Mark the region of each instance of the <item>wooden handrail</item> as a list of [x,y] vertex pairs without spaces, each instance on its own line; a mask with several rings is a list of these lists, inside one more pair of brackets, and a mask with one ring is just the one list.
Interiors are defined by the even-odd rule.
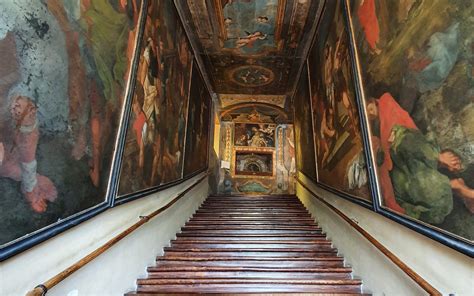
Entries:
[[441,296],[443,294],[435,288],[430,284],[422,277],[413,270],[375,238],[342,212],[317,194],[312,190],[298,178],[297,179],[298,182],[317,199],[333,211],[354,228],[381,252],[398,267],[405,273],[416,283],[424,290],[431,295]]
[[92,252],[58,274],[54,276],[42,284],[37,286],[26,294],[26,296],[43,296],[52,288],[78,270],[99,256],[118,242],[147,222],[164,211],[169,208],[195,187],[208,177],[209,173],[206,173],[205,175],[195,182],[164,206],[154,211],[146,216],[140,216],[140,220],[113,238],[94,251]]

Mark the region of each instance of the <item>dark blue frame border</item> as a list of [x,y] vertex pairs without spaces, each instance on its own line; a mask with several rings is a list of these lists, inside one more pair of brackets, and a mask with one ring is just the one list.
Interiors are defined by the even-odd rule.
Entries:
[[[322,188],[341,197],[359,205],[365,208],[373,210],[374,208],[374,195],[371,186],[370,187],[371,181],[370,178],[368,184],[370,192],[370,196],[372,200],[372,204],[362,198],[355,196],[320,182],[319,178],[317,158],[317,154],[315,149],[315,158],[316,178],[315,183]],[[310,98],[312,96],[311,85],[311,77],[309,61],[309,55],[311,55],[312,50],[318,40],[319,33],[321,24],[327,11],[326,10],[327,2],[325,2],[320,16],[319,23],[312,41],[312,44],[308,52],[308,56],[305,63],[306,70],[308,73],[308,82]],[[354,80],[355,97],[356,105],[358,106],[359,116],[359,124],[362,126],[363,123],[357,98],[359,89]],[[351,72],[355,80],[356,71],[355,67],[351,63]],[[314,116],[312,116],[312,124],[313,134],[314,136]],[[310,99],[311,109],[311,113],[314,114],[313,109],[311,98]],[[348,34],[348,43],[350,43],[350,33],[347,27]],[[316,138],[317,137],[313,136],[314,146],[316,147]],[[307,175],[300,171],[306,178],[311,179]],[[344,17],[344,7],[340,7],[343,11],[343,19]],[[364,154],[366,149],[364,145]],[[363,136],[363,130],[362,132],[362,138]],[[352,53],[350,49],[350,53]]]
[[[17,254],[29,249],[34,246],[47,240],[81,223],[90,219],[112,207],[114,199],[114,192],[117,182],[117,165],[121,162],[118,156],[122,153],[124,142],[124,128],[120,124],[118,128],[118,133],[116,137],[116,147],[112,162],[107,189],[104,201],[99,204],[63,219],[24,236],[16,239],[3,245],[0,249],[0,262],[8,259]],[[131,99],[133,95],[131,91],[134,87],[134,79],[132,79],[136,74],[138,66],[139,49],[143,33],[144,21],[147,19],[142,17],[146,7],[148,7],[148,0],[143,0],[140,10],[138,29],[137,42],[131,65],[130,74],[130,80],[128,91],[124,96],[124,105],[122,109],[124,113],[121,118],[121,124],[126,125],[124,114],[126,114],[128,109],[131,109]]]
[[[428,225],[411,218],[403,216],[385,208],[381,205],[381,197],[378,188],[378,183],[376,175],[375,162],[372,153],[369,136],[368,123],[366,120],[366,116],[362,85],[362,78],[359,71],[355,71],[355,81],[357,94],[356,98],[361,120],[361,128],[363,132],[363,139],[369,176],[371,185],[371,189],[373,193],[374,207],[374,211],[409,228],[443,244],[468,256],[474,257],[474,244],[469,242],[434,226]],[[356,56],[357,52],[350,10],[349,0],[341,0],[343,3],[343,9],[350,39],[349,46],[351,55],[351,59],[354,69],[361,70]]]

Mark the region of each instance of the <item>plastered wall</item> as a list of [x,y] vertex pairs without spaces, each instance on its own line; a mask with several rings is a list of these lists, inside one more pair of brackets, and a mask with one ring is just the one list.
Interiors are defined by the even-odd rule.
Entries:
[[[300,173],[299,178],[312,190],[356,222],[417,273],[445,295],[474,295],[474,263],[473,259],[369,210],[348,201],[320,188]],[[375,295],[428,295],[396,266],[361,235],[329,208],[314,198],[301,184],[297,183],[297,195],[338,249],[340,254],[345,257],[346,263],[353,267],[355,276],[362,278],[364,285],[364,290]]]
[[[179,185],[109,210],[39,245],[10,259],[0,263],[0,295],[24,295],[30,290],[65,269],[103,244],[139,220],[139,216],[146,215],[165,205],[202,176],[201,174]],[[63,296],[84,295],[122,295],[127,292],[135,289],[135,279],[146,276],[146,267],[154,264],[155,257],[163,253],[163,247],[168,245],[170,241],[207,196],[209,187],[206,178],[184,196],[170,208],[141,227],[94,260],[55,287],[48,292],[48,296],[59,295]]]

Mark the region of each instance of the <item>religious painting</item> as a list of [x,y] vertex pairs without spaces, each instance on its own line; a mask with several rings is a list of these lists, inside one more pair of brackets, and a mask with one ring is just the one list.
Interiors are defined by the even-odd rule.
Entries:
[[312,114],[309,89],[308,75],[307,71],[302,71],[293,100],[294,104],[294,110],[295,114],[294,119],[294,132],[295,142],[299,144],[295,146],[296,152],[297,169],[311,179],[316,181],[316,167],[314,145],[313,137]]
[[130,194],[173,182],[182,178],[182,174],[188,103],[193,57],[183,26],[180,20],[173,2],[170,0],[150,1],[147,10],[147,16],[142,43],[140,58],[133,97],[131,118],[127,134],[120,179],[119,196]]
[[270,151],[269,152],[257,151],[241,151],[237,150],[235,154],[235,174],[238,175],[263,176],[273,176],[273,156],[274,152]]
[[295,79],[290,78],[298,76],[306,53],[306,49],[310,42],[320,14],[323,1],[281,0],[188,0],[184,1],[175,1],[178,8],[189,26],[195,33],[196,46],[207,72],[212,88],[216,93],[223,94],[277,95],[286,96],[288,89],[293,89],[296,83]]
[[211,97],[205,85],[205,83],[195,63],[193,69],[189,102],[188,123],[186,138],[185,158],[184,167],[184,175],[185,177],[207,168],[209,152],[210,139],[209,135],[210,127],[211,106],[212,102]]
[[211,81],[219,93],[232,94],[246,94],[259,95],[268,94],[281,95],[285,94],[291,81],[290,77],[294,60],[279,56],[265,56],[257,60],[242,56],[230,57],[227,55],[213,55],[209,57],[211,64],[208,64],[208,71],[212,74],[210,77]]
[[474,49],[473,27],[474,4],[471,0],[397,1],[351,0],[349,7],[360,68],[368,124],[370,129],[372,154],[376,170],[382,209],[396,213],[408,221],[416,221],[440,231],[431,235],[456,248],[472,249],[474,236]]
[[295,194],[295,188],[296,164],[295,154],[294,131],[292,124],[278,125],[275,132],[276,134],[276,151],[277,155],[276,157],[277,161],[276,168],[277,188],[276,192],[283,194]]
[[223,47],[227,49],[233,49],[243,54],[254,54],[259,53],[266,48],[276,48],[275,35],[279,0],[220,0],[222,14],[220,22],[224,24],[224,38]]
[[366,165],[358,111],[355,94],[353,71],[349,50],[349,37],[343,13],[344,6],[341,0],[327,2],[325,8],[315,42],[309,56],[308,61],[311,101],[313,113],[314,135],[318,177],[318,183],[348,195],[371,203],[371,196],[368,184],[368,173]]
[[234,145],[237,146],[263,147],[275,147],[275,132],[276,124],[264,124],[236,123],[234,130]]
[[110,175],[110,170],[131,62],[134,52],[141,1],[78,0],[74,1],[58,0],[30,1],[19,0],[15,1],[3,1],[0,27],[0,129],[0,246],[33,232],[46,234],[46,227],[56,225],[87,209],[104,203]]

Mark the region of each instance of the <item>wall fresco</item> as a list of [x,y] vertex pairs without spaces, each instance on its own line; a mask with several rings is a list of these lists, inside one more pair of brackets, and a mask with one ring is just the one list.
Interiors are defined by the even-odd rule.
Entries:
[[219,175],[220,179],[217,192],[229,194],[235,193],[242,194],[294,194],[295,186],[294,177],[296,172],[295,157],[295,151],[293,125],[288,123],[288,119],[273,107],[261,106],[257,104],[250,105],[222,112],[221,131],[219,158],[221,163]]
[[275,132],[276,124],[254,124],[238,123],[235,125],[234,136],[234,145],[239,146],[264,147],[275,147]]
[[303,71],[300,77],[295,95],[293,99],[295,112],[294,123],[294,131],[296,146],[296,159],[297,169],[313,180],[317,180],[316,173],[316,168],[313,136],[312,115],[309,88],[308,75],[307,71]]
[[186,143],[184,169],[184,177],[188,176],[207,167],[208,163],[210,136],[210,121],[212,101],[209,93],[207,89],[196,65],[194,65],[193,70],[190,93],[188,117],[188,123],[186,135]]
[[34,1],[19,0],[15,1],[3,1],[0,22],[0,54],[2,58],[0,69],[0,229],[0,244],[6,243],[104,202],[110,171],[110,166],[124,98],[124,93],[134,50],[141,1],[124,1],[90,0],[70,1],[56,0]]
[[355,91],[352,64],[349,52],[349,36],[343,13],[343,1],[329,1],[325,8],[315,42],[308,59],[308,66],[310,79],[311,101],[313,113],[314,134],[318,175],[318,182],[326,185],[360,199],[371,202],[371,196],[368,184],[368,173],[366,165],[360,126],[360,122],[355,95]]
[[151,1],[148,8],[141,53],[132,105],[133,112],[126,139],[126,144],[120,180],[119,194],[124,195],[179,180],[182,176],[183,159],[190,83],[193,57],[187,38],[173,2],[169,0]]
[[473,64],[474,51],[473,22],[474,4],[469,0],[405,1],[389,1],[359,0],[352,2],[350,8],[361,67],[367,112],[372,136],[371,140],[375,159],[382,204],[384,208],[470,241],[474,239],[474,110],[473,106],[474,80]]

